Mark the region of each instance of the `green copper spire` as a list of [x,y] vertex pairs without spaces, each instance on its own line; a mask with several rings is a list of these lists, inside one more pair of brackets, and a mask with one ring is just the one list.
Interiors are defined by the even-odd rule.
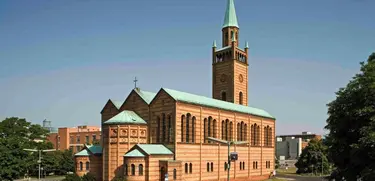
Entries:
[[223,28],[233,26],[239,28],[238,24],[237,19],[234,3],[234,0],[228,0],[227,5],[225,16],[223,27]]
[[248,40],[247,42],[246,40],[245,47],[245,48],[249,48]]
[[216,45],[216,40],[214,40],[213,43],[212,47],[214,48],[218,47]]

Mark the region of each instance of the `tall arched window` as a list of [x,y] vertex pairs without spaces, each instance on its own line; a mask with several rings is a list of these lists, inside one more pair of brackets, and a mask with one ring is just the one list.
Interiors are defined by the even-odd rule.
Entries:
[[124,165],[125,175],[128,175],[128,165],[126,164]]
[[217,138],[218,137],[217,134],[217,122],[215,118],[213,121],[213,136],[211,137]]
[[205,144],[207,141],[207,122],[208,124],[207,119],[206,117],[204,120],[204,127],[203,131],[204,137],[203,136],[204,140],[203,140]]
[[[207,128],[208,136],[209,137],[213,136],[210,134],[212,134],[211,129],[211,122],[212,124],[211,120],[212,122],[212,117],[209,117],[208,120],[208,124],[207,122],[208,126],[208,130]],[[211,141],[208,140],[209,144]]]
[[157,132],[156,139],[157,137],[157,142],[160,142],[160,133],[161,127],[160,123],[161,125],[160,121],[160,117],[158,115],[157,120]]
[[222,100],[225,101],[227,100],[226,96],[226,92],[224,90],[221,94]]
[[162,115],[162,138],[161,142],[166,142],[166,117],[164,113]]
[[273,144],[272,140],[273,136],[272,132],[272,128],[271,127],[268,129],[268,133],[269,145],[267,145],[272,147],[273,146],[272,142]]
[[213,162],[211,162],[211,172],[213,172]]
[[185,163],[185,173],[188,173],[188,163]]
[[210,170],[210,164],[211,163],[207,162],[207,172],[211,171]]
[[167,137],[168,141],[169,142],[173,142],[174,133],[173,132],[172,119],[171,115],[168,115],[168,139]]
[[244,122],[241,122],[240,129],[240,137],[241,141],[244,141]]
[[82,172],[83,168],[83,163],[81,162],[79,163],[80,167],[79,167]]
[[189,143],[189,135],[190,137],[189,132],[189,126],[190,122],[189,124],[191,116],[190,113],[188,113],[186,119],[186,142]]
[[240,123],[237,123],[237,140],[240,141]]
[[141,176],[143,175],[143,165],[141,164],[139,164],[139,168],[138,169],[140,177]]
[[239,94],[239,104],[241,104],[242,106],[243,102],[243,93],[241,91]]
[[133,164],[131,164],[131,175],[134,176],[135,174],[135,165]]
[[229,121],[230,120],[226,119],[225,130],[225,140],[229,140],[229,129],[228,131],[229,127]]
[[226,161],[224,164],[224,170],[226,171],[228,166]]
[[240,170],[242,170],[242,162],[240,162]]
[[190,163],[189,168],[190,173],[192,173],[192,163]]
[[186,131],[185,130],[185,115],[182,115],[181,118],[181,142],[182,142],[186,141],[184,139],[184,135]]
[[268,146],[268,131],[267,127],[264,127],[264,145],[267,146]]
[[195,123],[196,119],[194,115],[192,118],[192,127],[191,125],[192,132],[191,139],[193,144],[195,141]]
[[86,162],[86,170],[89,170],[90,168],[89,162]]
[[229,140],[232,141],[233,139],[233,124],[234,123],[230,122],[230,134],[229,138],[230,136]]
[[257,135],[256,136],[257,138],[256,143],[257,141],[256,145],[260,146],[260,126],[257,126],[256,133]]
[[245,162],[243,162],[242,169],[245,169]]
[[248,127],[247,129],[247,124],[244,124],[244,140],[247,141],[248,140],[247,135],[248,137],[247,133],[248,129],[247,131]]
[[176,180],[177,178],[177,170],[175,168],[173,171],[173,179]]
[[224,135],[225,131],[224,129],[225,127],[225,123],[223,119],[221,126],[221,139],[225,140],[225,133]]

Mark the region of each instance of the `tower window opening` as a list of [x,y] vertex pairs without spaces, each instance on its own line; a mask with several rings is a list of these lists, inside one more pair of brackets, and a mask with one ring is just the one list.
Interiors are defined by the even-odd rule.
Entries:
[[227,100],[226,96],[226,92],[222,92],[221,95],[223,101],[226,101]]
[[241,91],[239,94],[239,104],[243,105],[243,93]]

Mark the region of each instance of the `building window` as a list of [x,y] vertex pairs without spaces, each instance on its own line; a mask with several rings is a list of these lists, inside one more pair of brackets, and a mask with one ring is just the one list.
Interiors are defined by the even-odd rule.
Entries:
[[73,152],[73,146],[71,146],[70,145],[69,150]]
[[185,163],[185,172],[187,175],[188,171],[188,163]]
[[257,170],[258,168],[258,162],[255,162],[255,166]]
[[81,150],[81,146],[76,146],[76,150],[77,152]]
[[240,162],[240,170],[242,170],[242,162]]
[[87,134],[86,138],[86,142],[88,145],[89,141],[89,136]]
[[173,171],[173,179],[176,180],[177,178],[177,170],[175,168]]
[[135,174],[135,165],[133,164],[131,164],[131,175],[134,176]]
[[160,118],[158,115],[157,120],[157,134],[156,132],[157,135],[156,136],[158,144],[160,141],[160,132],[161,126],[160,128],[161,124],[160,126],[161,122],[160,124]]
[[80,136],[77,136],[76,139],[77,139],[77,143],[80,143]]
[[70,136],[70,144],[73,144],[74,142],[74,137],[72,136]]
[[141,164],[139,164],[139,168],[138,172],[139,170],[139,175],[142,176],[143,174],[143,165]]
[[186,119],[186,143],[189,143],[189,123],[191,116],[190,112],[189,114],[188,112]]
[[89,162],[86,162],[86,170],[89,170],[90,168]]
[[239,94],[239,104],[242,105],[243,103],[243,93],[241,91]]
[[168,117],[168,142],[173,142],[173,139],[172,139],[174,136],[172,125],[172,117],[170,114]]
[[128,175],[128,165],[126,163],[124,166],[125,171],[125,175]]
[[213,172],[213,162],[211,162],[211,172]]
[[210,164],[211,163],[207,162],[207,172],[211,171],[210,170]]
[[226,161],[224,164],[224,170],[227,171],[227,168],[228,166]]
[[92,135],[92,140],[95,141],[96,141],[96,135]]
[[196,119],[194,115],[192,118],[192,125],[191,130],[192,128],[192,133],[191,138],[192,136],[191,140],[192,138],[192,143],[196,142],[195,141],[195,123]]
[[224,91],[221,93],[221,97],[223,101],[226,101],[227,100],[226,96],[226,92]]
[[83,168],[83,163],[82,162],[78,163],[81,165],[79,167],[82,172]]
[[164,113],[162,115],[162,138],[161,142],[166,142],[166,117]]
[[245,162],[242,162],[242,169],[245,170]]
[[253,162],[253,169],[257,168],[255,166],[255,162]]
[[183,128],[185,128],[184,124],[185,125],[184,123],[185,115],[182,115],[181,118],[181,142],[184,142],[184,137],[185,129]]
[[189,167],[190,175],[192,172],[192,163],[190,163]]

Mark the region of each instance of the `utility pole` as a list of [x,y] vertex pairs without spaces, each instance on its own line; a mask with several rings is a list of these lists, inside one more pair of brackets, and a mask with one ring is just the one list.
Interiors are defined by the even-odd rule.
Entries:
[[38,171],[38,180],[40,180],[41,172],[41,159],[42,161],[41,153],[44,152],[49,152],[56,151],[56,149],[43,150],[39,149],[40,150],[34,149],[24,149],[22,150],[33,152],[38,152],[39,156],[37,163],[38,163],[38,168],[39,166]]
[[227,141],[211,137],[207,137],[208,140],[213,141],[218,143],[227,144],[228,150],[228,164],[227,177],[227,181],[230,181],[230,174],[231,162],[230,147],[231,143],[233,145],[246,144],[249,142],[247,141]]

